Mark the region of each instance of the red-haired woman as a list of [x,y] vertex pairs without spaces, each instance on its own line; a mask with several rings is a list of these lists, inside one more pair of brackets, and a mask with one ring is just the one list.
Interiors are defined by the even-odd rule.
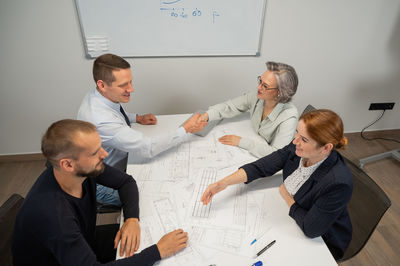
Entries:
[[248,183],[258,178],[272,175],[283,169],[283,183],[279,189],[281,195],[290,208],[289,215],[294,219],[306,236],[313,238],[321,235],[335,259],[341,259],[351,239],[352,229],[350,218],[346,207],[351,197],[353,185],[352,176],[342,157],[336,150],[342,148],[347,144],[347,140],[343,135],[343,124],[341,118],[335,113],[329,110],[315,110],[302,115],[299,120],[293,142],[285,147],[252,163],[242,166],[238,171],[211,185],[207,188],[202,197],[203,204],[208,204],[213,196],[231,184]]

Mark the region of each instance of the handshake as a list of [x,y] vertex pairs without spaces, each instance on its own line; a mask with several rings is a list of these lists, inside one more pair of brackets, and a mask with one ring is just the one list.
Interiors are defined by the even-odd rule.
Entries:
[[192,116],[186,121],[185,122],[183,126],[187,133],[195,133],[201,131],[208,123],[208,115],[206,112],[202,114],[198,113],[197,113]]

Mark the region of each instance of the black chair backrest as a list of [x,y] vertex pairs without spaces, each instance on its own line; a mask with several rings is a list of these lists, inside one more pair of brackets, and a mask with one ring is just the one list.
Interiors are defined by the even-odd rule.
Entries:
[[305,109],[303,110],[302,114],[304,114],[314,110],[316,110],[316,108],[315,107],[311,105],[307,105]]
[[121,207],[113,205],[108,204],[104,204],[97,202],[97,212],[98,214],[109,213],[121,212]]
[[391,201],[382,189],[362,170],[355,164],[346,158],[344,158],[353,176],[353,190],[352,197],[348,205],[348,209],[353,228],[352,239],[343,257],[340,261],[348,260],[358,254],[367,242],[384,214],[391,205]]
[[24,200],[24,198],[17,194],[13,194],[0,208],[0,265],[5,266],[11,265],[13,264],[12,260],[12,256],[11,249],[12,238],[16,216]]

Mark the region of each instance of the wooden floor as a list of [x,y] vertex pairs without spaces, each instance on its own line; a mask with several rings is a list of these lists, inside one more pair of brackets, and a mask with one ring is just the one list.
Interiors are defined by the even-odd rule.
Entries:
[[[392,205],[386,213],[369,241],[362,251],[352,259],[340,264],[341,266],[360,265],[400,265],[400,163],[392,159],[385,159],[365,165],[364,169],[387,194],[392,201]],[[17,193],[25,197],[31,187],[37,178],[44,169],[44,160],[39,161],[13,162],[0,163],[0,204],[3,204],[10,195]],[[381,140],[367,141],[363,140],[358,133],[345,134],[349,140],[349,144],[346,150],[341,153],[358,164],[358,159],[379,153],[395,149],[400,149],[400,144]],[[394,138],[400,141],[400,130],[393,130],[389,131],[380,131],[370,132],[366,134],[369,138],[376,136]]]
[[[385,214],[368,242],[361,252],[353,258],[340,264],[341,266],[364,265],[400,265],[400,162],[393,159],[383,159],[364,166],[364,170],[385,192],[391,200],[392,205]],[[382,140],[366,141],[361,138],[359,133],[354,133],[350,134],[346,134],[350,143],[347,148],[342,154],[357,164],[359,159],[380,153],[396,149],[400,149],[400,143],[386,141]],[[368,137],[379,137],[394,138],[400,141],[400,130],[392,130],[390,131],[381,131],[369,132],[365,134]]]

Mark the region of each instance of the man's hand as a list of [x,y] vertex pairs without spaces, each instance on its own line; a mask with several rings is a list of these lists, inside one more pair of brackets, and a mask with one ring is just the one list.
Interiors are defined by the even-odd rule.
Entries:
[[201,131],[207,124],[207,122],[201,120],[200,117],[201,115],[198,113],[191,117],[185,122],[183,126],[186,131],[186,133],[192,133]]
[[120,254],[121,258],[125,253],[126,258],[131,256],[138,250],[140,242],[140,229],[139,222],[137,218],[127,218],[123,225],[117,233],[117,234],[114,241],[114,249],[116,249],[118,245],[119,241],[121,241],[120,248]]
[[187,246],[188,237],[186,231],[185,233],[182,229],[178,229],[176,230],[171,232],[165,235],[158,241],[157,245],[161,258],[163,259],[172,255],[173,255],[182,249]]
[[295,203],[294,199],[287,190],[284,184],[283,184],[279,187],[279,191],[282,197],[286,202],[288,204],[289,208]]
[[136,122],[140,124],[147,125],[153,125],[157,123],[157,120],[155,116],[151,113],[150,114],[138,115],[136,115]]
[[226,135],[221,137],[217,140],[223,144],[227,145],[238,146],[241,139],[241,137],[240,136],[232,135]]

